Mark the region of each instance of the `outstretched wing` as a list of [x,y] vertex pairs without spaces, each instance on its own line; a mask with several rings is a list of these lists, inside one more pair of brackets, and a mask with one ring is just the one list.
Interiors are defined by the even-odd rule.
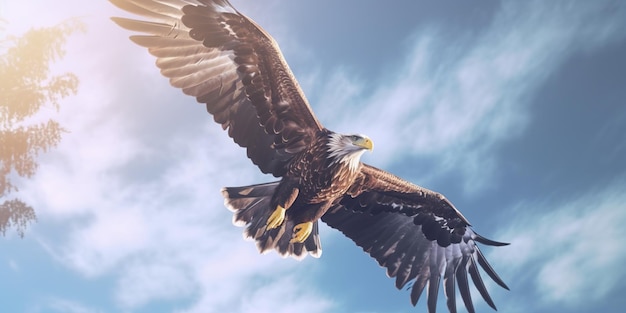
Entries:
[[307,146],[322,127],[312,112],[306,99],[273,38],[251,20],[234,9],[227,0],[110,0],[113,4],[127,11],[145,17],[146,21],[122,18],[112,18],[116,23],[126,29],[142,33],[130,37],[133,42],[148,49],[151,54],[157,57],[156,64],[174,87],[181,88],[184,93],[196,97],[198,102],[206,104],[208,110],[239,146],[246,147],[248,157],[265,173],[281,176],[285,173],[285,165],[293,156]]
[[488,263],[476,244],[476,242],[495,246],[506,245],[483,238],[471,229],[469,223],[453,205],[442,195],[410,183],[386,172],[364,164],[360,176],[339,204],[330,209],[321,219],[330,226],[342,232],[386,268],[388,276],[396,278],[396,286],[399,290],[412,280],[411,302],[415,306],[424,288],[428,284],[428,309],[431,313],[435,312],[440,281],[442,277],[449,311],[456,312],[455,290],[457,282],[460,294],[469,312],[474,312],[468,281],[468,272],[476,287],[486,302],[495,310],[495,306],[483,282],[478,269],[478,264],[498,284],[504,288],[509,289]]

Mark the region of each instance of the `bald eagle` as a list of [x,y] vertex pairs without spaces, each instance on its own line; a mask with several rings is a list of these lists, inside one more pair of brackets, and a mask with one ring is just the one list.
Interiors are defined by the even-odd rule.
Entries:
[[309,254],[319,258],[321,251],[318,224],[320,220],[343,233],[386,268],[388,277],[396,277],[396,286],[399,290],[411,282],[410,302],[415,306],[424,288],[428,286],[428,312],[435,312],[440,281],[443,276],[448,310],[456,313],[455,289],[457,282],[460,295],[469,312],[474,312],[468,281],[468,273],[482,297],[495,310],[494,304],[480,276],[478,265],[500,286],[509,289],[488,263],[476,243],[497,246],[505,244],[484,238],[472,230],[467,219],[442,195],[416,185],[360,161],[363,152],[373,149],[372,139],[360,134],[340,134],[327,129],[318,121],[273,38],[252,20],[239,12],[226,0],[109,0],[117,7],[147,19],[141,20],[114,17],[113,21],[123,28],[141,33],[130,37],[133,42],[148,49],[157,59],[156,64],[172,85],[206,105],[208,111],[238,145],[246,149],[248,158],[263,172],[279,177],[279,181],[242,187],[229,187],[222,190],[226,206],[234,212],[233,223],[245,227],[244,236],[254,239],[260,252],[275,250],[281,255],[301,258]]

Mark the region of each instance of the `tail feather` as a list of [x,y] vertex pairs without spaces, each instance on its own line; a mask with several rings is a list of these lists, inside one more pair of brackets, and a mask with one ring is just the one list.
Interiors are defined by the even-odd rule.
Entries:
[[292,233],[295,222],[289,219],[288,214],[280,227],[268,230],[266,227],[267,221],[273,210],[270,204],[273,193],[279,182],[274,182],[270,183],[239,187],[227,187],[222,189],[222,193],[225,199],[224,203],[228,209],[234,212],[233,219],[233,224],[242,227],[246,227],[244,231],[244,237],[254,239],[260,252],[264,253],[268,251],[275,250],[283,257],[291,256],[297,259],[302,259],[308,253],[315,257],[319,257],[322,251],[319,236],[318,221],[314,222],[313,229],[309,237],[302,243],[291,243]]

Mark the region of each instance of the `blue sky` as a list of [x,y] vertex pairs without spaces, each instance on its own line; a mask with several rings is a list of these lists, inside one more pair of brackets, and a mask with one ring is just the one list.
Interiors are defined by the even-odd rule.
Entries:
[[[389,1],[384,5],[373,1],[258,1],[232,0],[233,4],[275,36],[321,122],[333,131],[367,133],[375,142],[376,150],[363,156],[364,161],[446,195],[483,236],[512,243],[508,247],[482,249],[512,291],[487,283],[500,312],[615,312],[624,307],[626,247],[621,240],[626,216],[626,2],[617,1]],[[8,21],[4,32],[17,35],[34,26],[50,26],[70,17],[81,17],[87,24],[88,32],[70,37],[65,59],[54,66],[55,72],[74,71],[82,81],[78,94],[64,100],[60,113],[45,110],[41,115],[57,118],[69,131],[57,149],[43,156],[37,176],[21,182],[20,196],[35,207],[40,221],[29,228],[24,239],[11,232],[0,241],[0,288],[2,312],[292,312],[305,307],[307,312],[426,312],[424,302],[412,308],[407,291],[398,291],[382,269],[349,240],[327,226],[321,229],[323,256],[298,262],[271,254],[258,255],[253,243],[242,240],[241,229],[231,225],[231,214],[224,208],[219,188],[273,180],[260,174],[206,113],[205,108],[172,87],[159,74],[149,53],[127,40],[129,32],[119,29],[108,18],[126,15],[105,1],[0,1],[0,17]],[[491,311],[475,294],[477,311]]]

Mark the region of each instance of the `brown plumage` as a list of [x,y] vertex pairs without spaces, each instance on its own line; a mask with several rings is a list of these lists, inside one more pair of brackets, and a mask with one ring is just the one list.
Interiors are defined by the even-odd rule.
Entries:
[[246,149],[247,155],[261,171],[281,178],[278,182],[222,189],[226,206],[234,212],[233,223],[245,227],[244,235],[255,240],[261,252],[274,250],[282,255],[302,258],[308,254],[319,256],[321,252],[318,225],[320,219],[350,238],[387,270],[388,276],[396,278],[396,287],[400,289],[412,281],[411,301],[414,306],[428,284],[428,312],[435,312],[439,286],[442,276],[449,312],[456,312],[455,290],[456,284],[468,311],[474,312],[468,284],[468,272],[481,295],[490,306],[495,307],[479,274],[478,265],[499,285],[508,289],[483,256],[475,243],[499,246],[504,244],[486,239],[475,233],[460,212],[442,195],[410,183],[391,174],[360,162],[363,151],[372,149],[372,143],[366,136],[338,134],[324,128],[316,118],[273,38],[251,20],[237,11],[225,0],[109,0],[126,11],[145,17],[147,21],[122,18],[112,18],[121,27],[143,34],[131,36],[131,40],[144,47],[157,58],[156,64],[173,85],[206,105],[208,111],[238,145]]

